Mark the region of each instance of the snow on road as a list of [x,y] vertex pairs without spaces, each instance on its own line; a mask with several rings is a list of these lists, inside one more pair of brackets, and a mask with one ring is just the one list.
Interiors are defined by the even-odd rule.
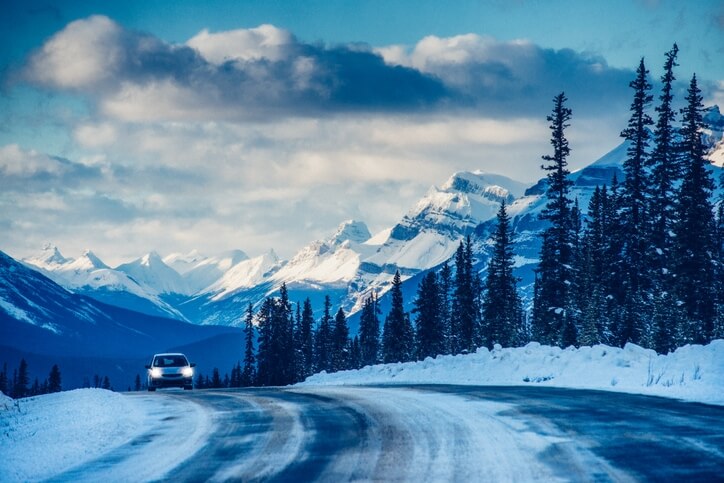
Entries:
[[508,385],[537,385],[558,387],[594,389],[670,397],[713,404],[724,405],[724,340],[716,340],[707,345],[686,345],[667,355],[659,355],[655,352],[629,343],[623,348],[600,345],[588,347],[561,349],[557,347],[543,346],[534,342],[519,348],[496,348],[491,351],[482,347],[474,354],[440,356],[417,362],[374,365],[357,370],[313,375],[299,385],[418,384]]
[[[426,392],[405,388],[327,388],[309,388],[311,393],[342,400],[369,418],[366,443],[367,453],[362,459],[365,463],[378,462],[362,479],[407,481],[557,481],[551,470],[536,456],[551,444],[566,441],[558,436],[537,434],[527,430],[524,423],[502,414],[512,409],[512,405],[440,393]],[[331,474],[350,474],[360,456],[354,452],[346,461],[344,455],[329,469],[321,479],[332,481]]]
[[[66,480],[105,481],[127,481],[158,478],[194,452],[211,431],[212,425],[208,415],[195,403],[178,398],[155,398],[151,395],[136,395],[130,397],[102,389],[81,389],[16,400],[2,396],[0,403],[0,452],[3,456],[3,462],[0,466],[0,481],[35,481],[67,474]],[[132,463],[120,469],[111,465],[115,448],[128,448],[128,443],[152,438],[153,442],[144,446],[146,451],[137,450],[137,454],[123,454]],[[108,459],[105,464],[101,456]]]

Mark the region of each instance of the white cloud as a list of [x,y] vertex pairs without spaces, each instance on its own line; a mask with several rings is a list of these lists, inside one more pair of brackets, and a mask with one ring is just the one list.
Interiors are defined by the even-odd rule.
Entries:
[[110,122],[101,122],[103,123],[91,124],[83,124],[77,127],[74,131],[75,140],[82,146],[88,148],[99,148],[111,144],[116,141],[117,137],[116,129]]
[[290,49],[295,43],[294,37],[287,31],[268,24],[265,24],[255,28],[230,30],[211,34],[206,28],[185,43],[200,52],[206,60],[215,64],[220,64],[232,60],[255,60],[265,58],[273,61],[277,61],[287,57]]
[[52,174],[59,174],[67,168],[56,159],[33,150],[25,151],[15,144],[12,144],[0,147],[0,171],[6,176],[15,176],[21,178],[45,173]]
[[122,43],[123,31],[121,27],[107,17],[97,15],[69,23],[64,29],[54,35],[30,59],[27,72],[31,79],[42,84],[60,88],[78,89],[89,88],[113,78],[119,65],[123,62],[125,53]]

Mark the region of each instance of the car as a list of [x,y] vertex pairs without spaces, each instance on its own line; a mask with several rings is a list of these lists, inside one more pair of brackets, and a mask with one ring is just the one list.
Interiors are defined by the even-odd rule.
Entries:
[[148,391],[154,391],[158,388],[177,387],[187,390],[193,390],[193,379],[195,363],[190,363],[187,357],[181,353],[161,353],[153,356],[150,364],[145,366],[148,371],[147,378],[147,385]]

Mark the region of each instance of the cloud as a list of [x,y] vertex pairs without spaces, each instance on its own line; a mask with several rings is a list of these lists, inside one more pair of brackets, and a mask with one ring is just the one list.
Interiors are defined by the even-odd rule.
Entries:
[[398,45],[374,49],[361,44],[329,46],[299,42],[291,33],[270,25],[212,33],[205,29],[183,44],[171,44],[146,33],[127,30],[105,16],[95,16],[69,23],[29,58],[24,72],[26,81],[48,88],[80,92],[95,100],[101,112],[114,118],[134,122],[176,121],[241,121],[362,112],[392,113],[475,111],[498,117],[516,117],[547,112],[552,96],[564,89],[574,105],[586,112],[605,111],[627,102],[631,71],[611,68],[603,58],[567,50],[544,49],[526,41],[503,42],[472,34],[444,38],[428,35],[410,49]]

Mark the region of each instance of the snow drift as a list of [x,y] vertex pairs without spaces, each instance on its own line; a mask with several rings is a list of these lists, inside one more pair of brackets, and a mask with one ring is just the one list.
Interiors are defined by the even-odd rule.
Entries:
[[524,347],[503,349],[498,344],[491,352],[485,347],[472,354],[439,356],[418,362],[383,364],[329,374],[322,372],[308,378],[299,385],[418,384],[509,385],[534,385],[615,391],[653,395],[724,405],[724,340],[716,340],[705,346],[688,344],[665,356],[633,344],[627,344],[623,349],[603,345],[563,349],[532,342]]

